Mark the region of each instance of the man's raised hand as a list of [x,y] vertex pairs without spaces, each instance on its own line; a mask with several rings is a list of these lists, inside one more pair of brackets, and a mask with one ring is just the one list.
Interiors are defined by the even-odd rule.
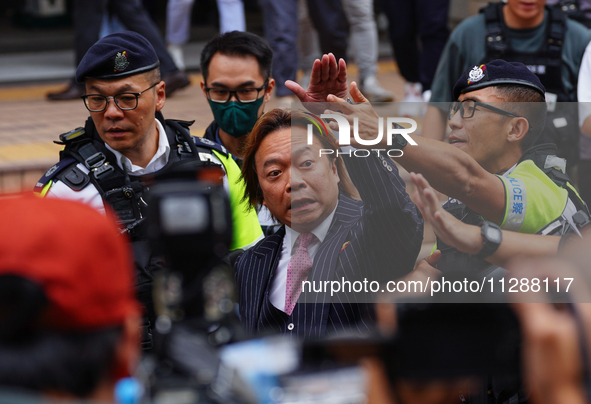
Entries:
[[314,62],[310,78],[310,82],[308,89],[304,90],[299,84],[293,81],[289,80],[285,82],[285,86],[293,92],[302,103],[313,102],[328,102],[327,97],[332,94],[344,99],[347,97],[347,70],[345,61],[340,58],[338,65],[334,55],[331,53],[323,55],[322,59]]

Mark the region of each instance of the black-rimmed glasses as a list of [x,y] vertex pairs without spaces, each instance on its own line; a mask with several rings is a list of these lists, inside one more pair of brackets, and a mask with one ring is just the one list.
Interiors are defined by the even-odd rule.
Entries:
[[256,101],[259,97],[260,92],[267,87],[268,83],[268,78],[261,87],[251,87],[243,88],[235,90],[231,90],[223,88],[215,87],[205,87],[208,99],[214,102],[219,103],[225,103],[229,101],[233,94],[239,102],[244,103],[250,103]]
[[457,101],[452,103],[449,110],[448,119],[451,120],[454,115],[459,111],[461,118],[465,119],[473,117],[477,107],[482,107],[487,109],[498,114],[510,117],[520,117],[520,115],[515,114],[511,112],[504,110],[482,102],[473,100],[465,100],[463,101]]
[[87,109],[91,112],[100,112],[105,110],[108,105],[109,99],[113,99],[115,103],[121,110],[127,111],[137,108],[139,96],[145,92],[156,86],[160,82],[157,82],[146,89],[138,93],[128,92],[120,93],[113,96],[106,96],[98,94],[90,94],[81,96]]

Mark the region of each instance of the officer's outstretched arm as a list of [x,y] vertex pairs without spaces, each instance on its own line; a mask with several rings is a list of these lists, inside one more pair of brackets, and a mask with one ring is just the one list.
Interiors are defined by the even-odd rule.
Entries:
[[[429,180],[438,191],[461,201],[471,209],[493,222],[500,223],[504,219],[506,202],[503,182],[496,176],[488,172],[466,153],[451,145],[440,141],[424,138],[420,136],[410,135],[417,145],[408,144],[403,150],[403,156],[393,159],[408,171],[420,172]],[[354,81],[350,87],[350,93],[354,101],[361,104],[351,105],[332,95],[327,98],[332,102],[339,102],[338,111],[326,111],[325,113],[343,115],[353,126],[353,118],[358,118],[360,136],[367,134],[369,138],[375,138],[375,134],[379,133],[378,116],[367,100],[358,89]],[[387,135],[383,137],[382,144],[369,146],[359,144],[352,135],[350,141],[351,145],[358,148],[375,149],[383,149],[391,147],[386,144]],[[337,129],[336,122],[331,122],[331,128]]]
[[[436,195],[435,191],[421,174],[411,173],[411,179],[417,187],[417,191],[419,198],[415,198],[417,204],[421,210],[426,220],[430,222],[435,233],[443,242],[463,252],[475,255],[479,253],[484,245],[480,226],[465,224],[443,209]],[[517,258],[544,257],[557,255],[560,237],[556,236],[546,236],[530,234],[524,234],[510,231],[502,230],[502,241],[497,250],[485,260],[495,265],[504,266],[512,259]]]

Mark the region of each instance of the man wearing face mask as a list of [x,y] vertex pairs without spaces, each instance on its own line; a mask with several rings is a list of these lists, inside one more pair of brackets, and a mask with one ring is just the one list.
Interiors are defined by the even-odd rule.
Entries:
[[273,53],[269,46],[259,37],[247,32],[232,31],[215,37],[207,44],[201,54],[201,67],[203,78],[201,85],[204,94],[207,98],[215,119],[207,129],[204,138],[225,146],[235,159],[242,159],[242,149],[246,142],[246,136],[252,129],[255,123],[264,111],[264,106],[270,99],[275,82],[271,75]]
[[[264,111],[265,104],[270,100],[275,81],[271,76],[273,56],[273,51],[259,36],[246,32],[233,31],[217,35],[206,45],[202,52],[200,61],[203,78],[201,88],[212,110],[214,120],[207,129],[202,138],[224,146],[240,166],[248,136],[257,121]],[[314,62],[309,87],[305,90],[296,83],[288,80],[285,85],[303,102],[324,101],[330,93],[343,98],[347,97],[347,81],[345,63],[343,59],[337,61],[334,55],[330,54]],[[263,207],[258,214],[259,221],[265,233],[274,231],[277,223],[269,213],[267,209]]]

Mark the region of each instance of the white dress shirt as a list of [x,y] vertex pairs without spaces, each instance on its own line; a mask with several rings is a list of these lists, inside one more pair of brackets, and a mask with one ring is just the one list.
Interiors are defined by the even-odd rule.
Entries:
[[[295,244],[300,233],[287,226],[286,227],[286,233],[282,244],[281,255],[272,284],[269,299],[272,305],[281,311],[285,311],[285,305],[286,287],[288,266],[291,258],[297,250],[299,243]],[[308,251],[313,262],[317,251],[327,234],[339,202],[331,213],[322,223],[310,232],[315,235],[308,247]]]

